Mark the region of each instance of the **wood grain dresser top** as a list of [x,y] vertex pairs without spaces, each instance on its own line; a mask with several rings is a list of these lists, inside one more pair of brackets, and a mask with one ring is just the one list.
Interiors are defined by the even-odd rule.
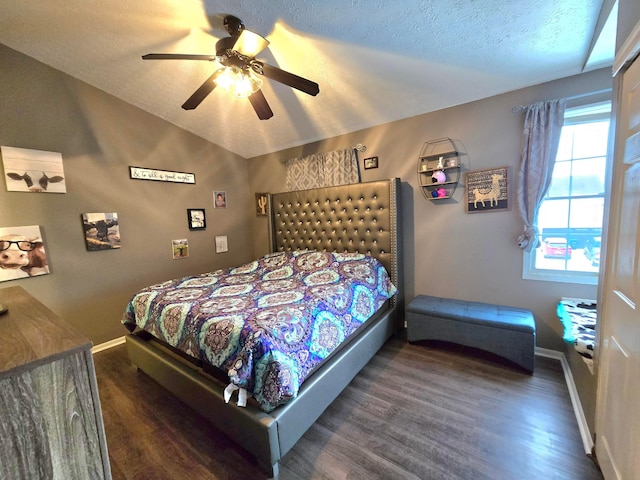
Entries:
[[26,368],[32,368],[44,362],[53,360],[57,356],[61,357],[71,352],[91,348],[90,340],[74,330],[49,309],[19,286],[0,289],[0,303],[8,308],[8,312],[0,317],[0,379]]

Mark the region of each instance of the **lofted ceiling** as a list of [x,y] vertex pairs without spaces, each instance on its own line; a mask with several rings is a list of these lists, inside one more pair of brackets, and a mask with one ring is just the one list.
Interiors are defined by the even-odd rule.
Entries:
[[[484,98],[509,91],[611,65],[614,53],[615,21],[606,21],[611,11],[615,14],[614,0],[406,0],[395,2],[384,0],[271,0],[267,1],[221,0],[4,0],[0,17],[0,42],[242,156],[247,158]],[[248,29],[265,37],[272,43],[256,58],[319,83],[321,92],[315,98],[266,79],[262,89],[275,115],[270,120],[260,121],[247,99],[237,99],[218,87],[195,110],[185,111],[180,106],[220,65],[205,61],[142,61],[141,56],[147,53],[185,53],[214,54],[216,41],[227,34],[221,23],[228,13],[241,18]]]

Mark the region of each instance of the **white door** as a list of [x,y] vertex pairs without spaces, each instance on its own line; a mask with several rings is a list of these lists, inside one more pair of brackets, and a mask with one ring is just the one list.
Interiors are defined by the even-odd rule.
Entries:
[[616,128],[616,142],[606,266],[604,280],[602,315],[600,325],[598,394],[596,412],[596,454],[606,480],[636,480],[640,478],[640,235],[639,227],[640,211],[640,60],[636,59],[622,74]]

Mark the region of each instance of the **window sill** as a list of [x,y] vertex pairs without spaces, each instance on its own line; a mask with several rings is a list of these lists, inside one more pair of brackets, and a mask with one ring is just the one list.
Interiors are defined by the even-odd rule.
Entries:
[[533,258],[526,253],[523,256],[522,278],[526,280],[533,280],[553,282],[589,285],[598,285],[599,273],[559,270],[537,269],[532,266]]
[[523,279],[565,283],[592,285],[598,285],[598,277],[591,274],[580,275],[579,273],[575,272],[570,273],[568,272],[561,272],[549,270],[538,270],[534,272],[523,272]]

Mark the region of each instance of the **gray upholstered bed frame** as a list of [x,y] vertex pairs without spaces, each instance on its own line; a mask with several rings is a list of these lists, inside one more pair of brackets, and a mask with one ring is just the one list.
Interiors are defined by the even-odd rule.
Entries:
[[269,235],[272,251],[311,249],[368,253],[380,259],[390,273],[393,282],[399,289],[398,295],[387,308],[377,313],[361,333],[327,362],[321,365],[302,386],[296,398],[268,414],[249,404],[245,409],[223,401],[223,386],[212,379],[200,369],[176,356],[148,337],[134,334],[126,336],[128,354],[133,364],[153,378],[253,454],[262,466],[278,477],[278,462],[289,450],[400,326],[403,303],[403,283],[400,230],[400,180],[396,179],[342,186],[276,194],[271,195],[269,206]]

